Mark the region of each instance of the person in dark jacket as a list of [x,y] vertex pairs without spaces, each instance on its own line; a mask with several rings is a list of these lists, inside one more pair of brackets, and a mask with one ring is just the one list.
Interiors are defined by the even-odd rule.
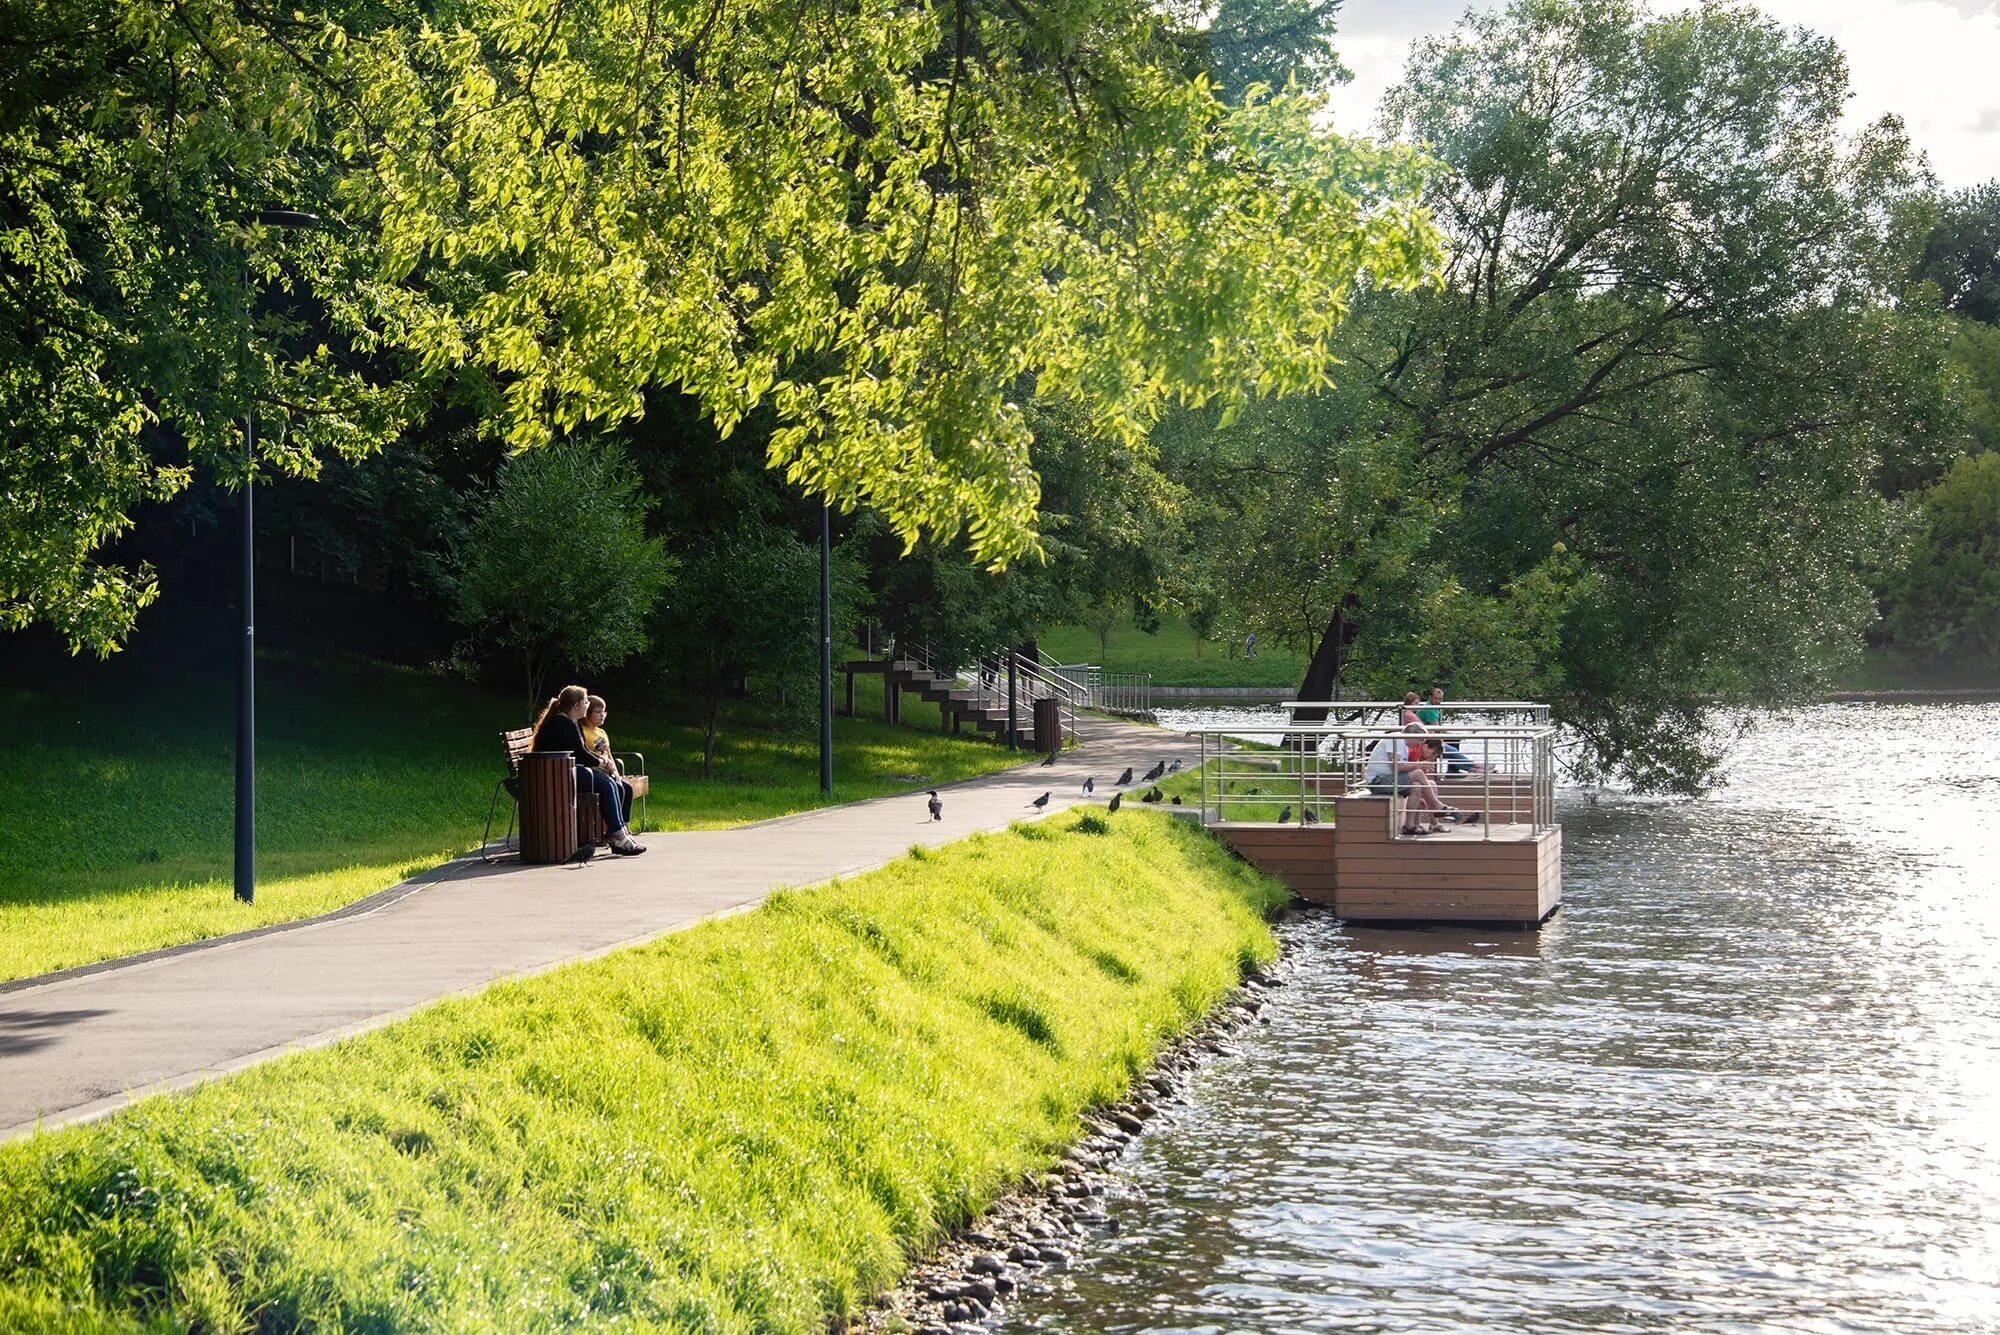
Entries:
[[576,757],[578,792],[595,789],[613,853],[629,856],[645,852],[645,847],[632,839],[627,829],[619,785],[610,770],[608,759],[602,760],[586,745],[579,724],[587,709],[589,695],[584,687],[569,684],[550,699],[535,723],[534,751],[568,751]]

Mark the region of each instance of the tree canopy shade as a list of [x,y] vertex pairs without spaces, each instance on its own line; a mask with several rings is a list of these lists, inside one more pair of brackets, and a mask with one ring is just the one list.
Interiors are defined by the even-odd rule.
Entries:
[[[803,8],[765,0],[455,0],[408,10],[351,1],[280,11],[216,0],[48,0],[10,10],[0,197],[0,404],[16,427],[7,453],[0,619],[54,621],[78,647],[113,648],[152,591],[151,576],[99,560],[138,502],[182,486],[190,467],[235,457],[234,419],[253,402],[275,421],[261,461],[308,473],[323,452],[374,449],[444,381],[516,448],[639,414],[649,386],[683,389],[726,431],[759,408],[776,415],[767,461],[805,489],[877,510],[904,542],[963,533],[976,558],[997,566],[1034,548],[1036,490],[1024,403],[1030,395],[1077,413],[1105,438],[1136,445],[1168,405],[1308,390],[1326,382],[1332,338],[1356,288],[1419,282],[1434,265],[1437,237],[1415,200],[1423,159],[1338,138],[1315,124],[1316,99],[1293,91],[1225,99],[1205,74],[1187,74],[1187,25],[1142,0],[961,0]],[[272,204],[315,210],[327,227],[281,238],[253,221]]]

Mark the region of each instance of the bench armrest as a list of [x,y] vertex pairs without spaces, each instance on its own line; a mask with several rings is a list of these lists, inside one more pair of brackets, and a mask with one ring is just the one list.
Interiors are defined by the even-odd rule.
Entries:
[[[642,774],[646,774],[646,761],[643,753],[634,751],[612,751],[612,757],[617,763],[621,772],[628,772]],[[636,769],[632,768],[627,762],[628,758],[637,762]]]

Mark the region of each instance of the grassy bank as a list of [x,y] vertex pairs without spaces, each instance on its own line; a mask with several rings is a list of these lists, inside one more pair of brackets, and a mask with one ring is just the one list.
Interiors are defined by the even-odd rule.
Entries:
[[1261,917],[1284,893],[1197,830],[1153,813],[1074,813],[907,859],[846,883],[777,896],[754,913],[707,924],[647,946],[442,1004],[376,1033],[143,1104],[111,1120],[0,1147],[0,1329],[122,1329],[128,1320],[207,1330],[546,1330],[579,1326],[707,1331],[819,1332],[890,1283],[903,1265],[1077,1135],[1079,1112],[1116,1097],[1162,1045],[1234,986],[1244,965],[1274,951]]
[[1036,642],[1043,651],[1063,662],[1092,662],[1112,672],[1151,672],[1156,686],[1243,686],[1296,688],[1303,679],[1307,656],[1260,644],[1256,658],[1244,658],[1240,642],[1232,658],[1229,646],[1215,643],[1199,644],[1182,619],[1165,618],[1156,633],[1143,632],[1127,617],[1112,630],[1103,649],[1095,631],[1082,627],[1060,627],[1041,634]]
[[[230,892],[233,828],[233,679],[162,636],[103,664],[86,660],[0,682],[0,708],[28,724],[0,759],[0,979],[14,978],[320,913],[353,901],[477,844],[501,764],[496,734],[523,721],[521,699],[444,677],[292,652],[261,660],[259,682],[257,904],[239,905]],[[646,752],[654,784],[649,815],[652,829],[712,828],[818,807],[816,733],[744,704],[731,710],[723,730],[716,778],[700,777],[701,732],[666,710],[614,699],[611,730],[616,746]],[[986,740],[938,735],[935,707],[909,700],[900,728],[868,719],[880,706],[880,681],[861,681],[855,719],[836,719],[835,802],[923,788],[1004,767],[1011,756]]]

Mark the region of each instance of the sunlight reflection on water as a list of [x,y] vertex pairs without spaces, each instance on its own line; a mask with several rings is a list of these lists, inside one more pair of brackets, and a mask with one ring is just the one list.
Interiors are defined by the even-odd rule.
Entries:
[[2000,1331],[2000,705],[1826,706],[1769,716],[1730,760],[1731,786],[1702,802],[1566,795],[1564,911],[1539,933],[1349,930],[1316,913],[1288,923],[1289,979],[1237,1056],[1219,1061],[1126,1158],[1111,1208],[1121,1231],[1086,1248],[1076,1268],[1014,1306],[1005,1328],[1076,1331],[1623,1330]]

